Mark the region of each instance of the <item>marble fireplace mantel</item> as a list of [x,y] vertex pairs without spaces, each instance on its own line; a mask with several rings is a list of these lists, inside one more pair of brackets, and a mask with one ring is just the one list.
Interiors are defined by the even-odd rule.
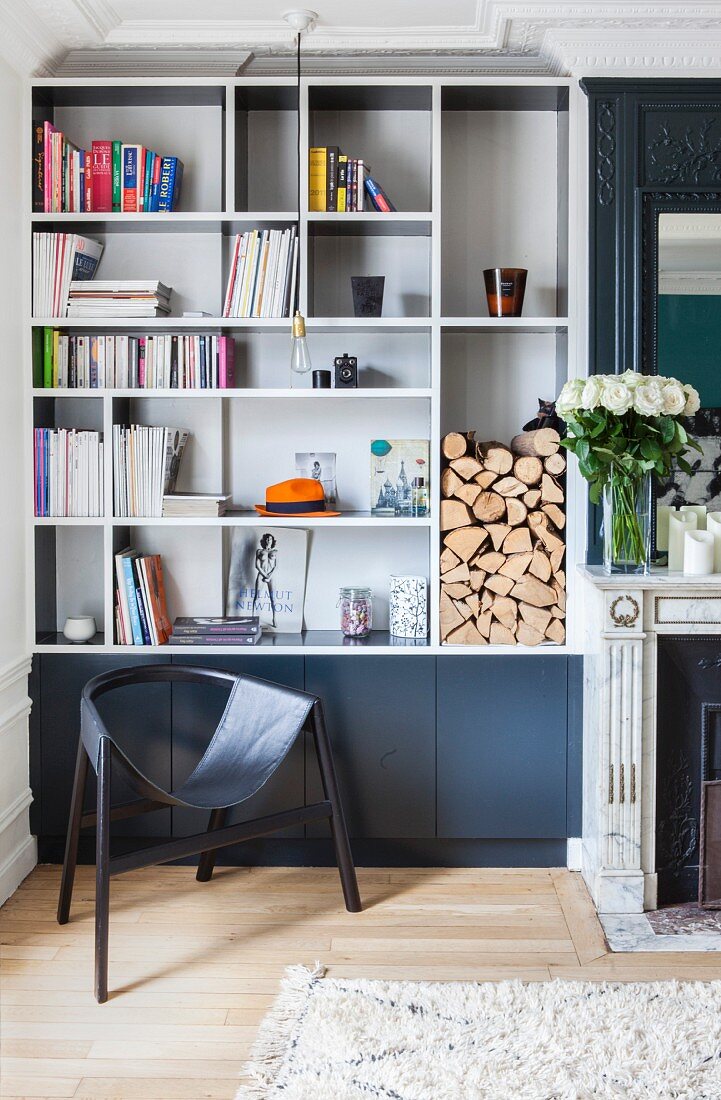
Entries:
[[584,635],[583,840],[582,873],[600,914],[638,913],[656,908],[657,890],[655,851],[656,749],[656,644],[659,633],[699,635],[721,634],[721,574],[692,578],[660,568],[644,576],[608,576],[600,566],[580,566]]

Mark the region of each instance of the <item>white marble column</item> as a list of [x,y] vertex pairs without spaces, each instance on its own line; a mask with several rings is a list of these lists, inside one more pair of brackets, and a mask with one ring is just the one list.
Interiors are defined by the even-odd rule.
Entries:
[[606,913],[643,912],[643,887],[641,860],[641,813],[643,713],[643,591],[630,587],[612,591],[592,590],[588,593],[587,640],[584,711],[584,875],[598,910]]

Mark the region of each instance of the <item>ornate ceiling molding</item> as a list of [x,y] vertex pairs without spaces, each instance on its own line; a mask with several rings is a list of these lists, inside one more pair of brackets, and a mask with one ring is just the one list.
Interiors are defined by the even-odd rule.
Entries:
[[[367,0],[358,26],[334,26],[328,19],[332,0],[326,0],[326,9],[306,41],[309,66],[315,61],[319,71],[357,72],[354,59],[372,60],[377,72],[413,72],[412,63],[397,63],[398,57],[415,55],[418,72],[444,71],[440,59],[445,57],[446,71],[475,72],[479,71],[571,75],[627,72],[634,75],[669,70],[692,76],[721,73],[721,28],[718,0],[692,3],[646,0],[524,0],[477,0],[473,21],[466,25],[412,25],[383,27],[383,4]],[[254,55],[253,71],[272,70],[290,56],[293,38],[284,20],[212,19],[212,3],[205,4],[198,19],[172,18],[173,6],[159,19],[157,6],[148,5],[148,18],[123,19],[120,0],[83,0],[0,0],[0,50],[17,69],[36,74],[61,71],[68,56],[67,72],[77,73],[81,58],[97,72],[86,51],[98,50],[98,62],[112,71],[120,64],[119,51],[127,51],[128,72],[139,73],[146,53],[128,61],[133,50],[186,50],[192,72],[218,73],[233,61],[228,51]],[[220,67],[206,51],[223,51]],[[176,55],[170,53],[162,64],[173,66]],[[272,64],[268,55],[281,60]]]

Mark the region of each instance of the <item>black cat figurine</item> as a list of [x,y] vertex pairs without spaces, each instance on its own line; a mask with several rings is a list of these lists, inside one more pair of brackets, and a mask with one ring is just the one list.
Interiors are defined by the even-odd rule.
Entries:
[[565,435],[565,424],[555,411],[555,401],[551,401],[538,399],[539,407],[537,417],[523,425],[523,430],[533,430],[541,428],[553,428],[558,431],[560,435]]

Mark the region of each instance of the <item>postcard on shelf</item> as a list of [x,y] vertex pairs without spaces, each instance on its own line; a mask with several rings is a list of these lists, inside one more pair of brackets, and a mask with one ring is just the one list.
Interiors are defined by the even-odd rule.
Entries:
[[410,516],[414,515],[412,505],[414,481],[421,478],[427,493],[428,487],[429,455],[429,440],[417,439],[394,440],[376,439],[371,441],[371,515],[376,516]]
[[297,477],[319,481],[323,487],[326,506],[331,509],[335,508],[337,501],[336,474],[336,454],[329,452],[318,453],[296,452],[295,457],[295,464]]
[[258,616],[263,631],[269,633],[298,633],[302,631],[306,574],[307,530],[259,525],[252,527],[239,527],[234,529],[231,550],[226,609],[227,616]]

